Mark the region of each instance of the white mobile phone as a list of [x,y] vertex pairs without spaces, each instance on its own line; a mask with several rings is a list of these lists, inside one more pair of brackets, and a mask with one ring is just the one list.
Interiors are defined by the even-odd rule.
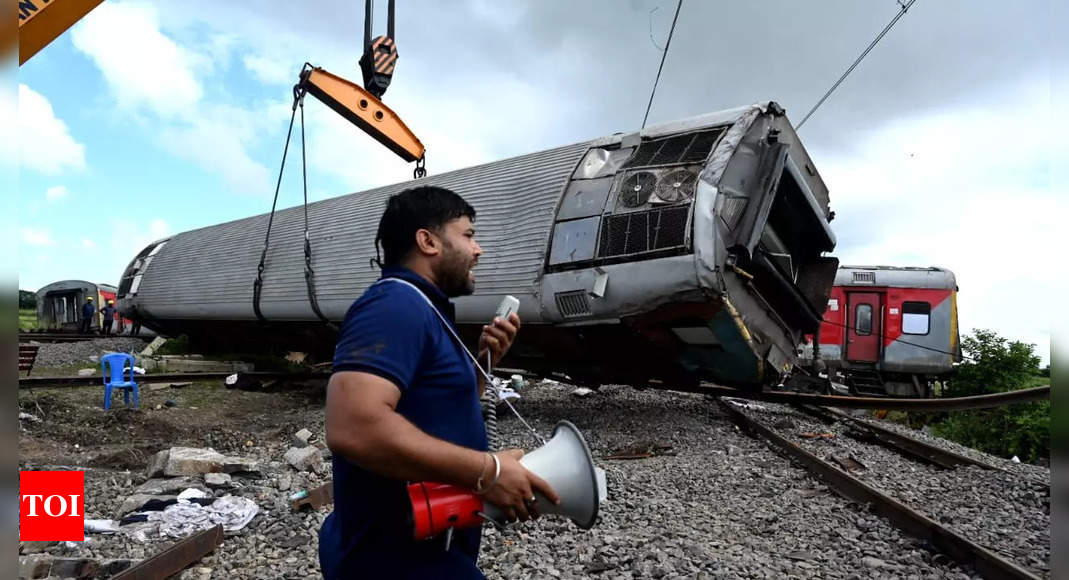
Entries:
[[510,295],[506,295],[503,299],[496,311],[495,317],[506,321],[512,313],[517,312],[520,304],[520,301],[516,298]]

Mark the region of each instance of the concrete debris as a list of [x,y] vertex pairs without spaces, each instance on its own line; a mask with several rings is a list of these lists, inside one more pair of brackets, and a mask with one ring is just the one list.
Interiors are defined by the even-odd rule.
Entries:
[[594,393],[592,389],[584,387],[579,387],[572,391],[572,394],[579,397],[585,397],[590,395]]
[[232,486],[232,479],[230,475],[225,473],[209,473],[204,476],[205,483],[208,487],[215,488],[224,488]]
[[169,476],[194,475],[222,471],[226,457],[212,448],[171,447],[163,474]]
[[313,436],[312,432],[305,428],[303,428],[294,435],[294,439],[293,444],[298,447],[303,447],[308,446]]
[[322,464],[322,458],[319,448],[313,445],[310,445],[302,448],[292,447],[285,453],[284,458],[289,464],[299,471],[305,471],[314,470],[316,466]]
[[87,369],[79,369],[77,372],[77,376],[82,377],[93,376],[97,374],[97,369],[93,368],[89,368]]
[[156,352],[168,339],[161,336],[158,336],[142,350],[140,354],[145,357],[149,357],[153,356]]
[[163,475],[169,455],[169,450],[162,450],[157,452],[149,462],[146,471],[147,478],[155,478]]
[[191,476],[209,473],[254,473],[259,471],[258,465],[254,459],[239,457],[228,457],[210,448],[171,447],[172,448],[158,452],[149,463],[147,470],[148,477],[153,478],[161,476],[173,477],[178,476]]

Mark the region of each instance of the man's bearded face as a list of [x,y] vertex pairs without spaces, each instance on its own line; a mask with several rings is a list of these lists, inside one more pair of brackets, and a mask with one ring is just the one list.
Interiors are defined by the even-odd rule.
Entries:
[[482,252],[478,244],[474,241],[474,229],[470,219],[465,216],[449,222],[442,227],[439,237],[442,241],[443,249],[439,259],[434,266],[435,277],[438,285],[447,296],[454,297],[473,294],[475,285],[474,269]]

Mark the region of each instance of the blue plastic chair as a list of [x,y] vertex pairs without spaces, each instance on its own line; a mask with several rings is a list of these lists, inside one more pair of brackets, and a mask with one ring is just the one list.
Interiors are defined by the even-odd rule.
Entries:
[[[134,379],[133,367],[135,360],[131,354],[125,353],[108,353],[101,358],[102,372],[105,388],[105,396],[104,409],[110,409],[113,388],[119,388],[123,390],[125,405],[130,406],[130,393],[133,393],[134,406],[139,407],[138,386]],[[127,367],[129,371],[129,379],[125,377]]]

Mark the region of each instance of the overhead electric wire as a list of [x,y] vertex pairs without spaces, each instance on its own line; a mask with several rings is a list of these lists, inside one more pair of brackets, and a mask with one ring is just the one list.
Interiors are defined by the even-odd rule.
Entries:
[[799,130],[805,123],[830,96],[846,78],[858,65],[895,24],[908,10],[913,5],[916,0],[909,0],[907,4],[903,5],[899,2],[901,9],[882,31],[876,37],[853,63],[807,114],[797,126],[795,130]]
[[662,53],[662,58],[658,70],[655,81],[643,120],[642,127],[644,130],[648,118],[654,97],[659,81],[663,67],[670,45],[682,3],[682,0],[678,0],[677,6],[670,31],[665,48]]

